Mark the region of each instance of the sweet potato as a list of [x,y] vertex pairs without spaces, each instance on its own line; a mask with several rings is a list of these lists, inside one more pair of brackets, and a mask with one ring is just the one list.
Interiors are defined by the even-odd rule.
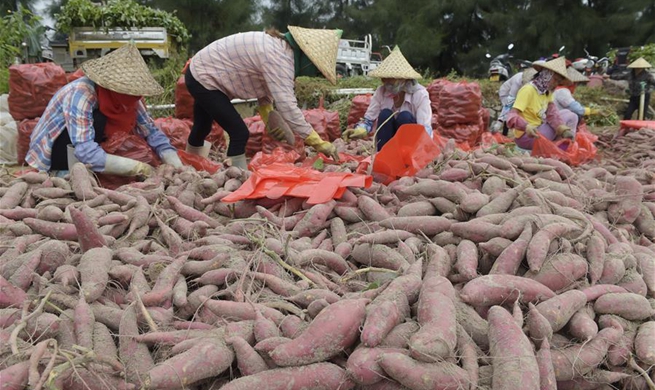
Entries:
[[442,197],[456,203],[460,203],[468,193],[458,184],[440,180],[425,180],[417,183],[404,189],[402,192],[408,195],[422,195],[428,198]]
[[187,259],[187,256],[180,256],[171,263],[167,265],[159,275],[152,290],[144,294],[141,298],[144,305],[149,306],[156,306],[172,298],[173,288],[177,281],[183,266]]
[[351,255],[354,260],[359,263],[368,266],[382,268],[386,268],[392,270],[397,270],[409,266],[406,260],[396,251],[388,246],[376,244],[372,245],[366,244],[359,244],[353,248]]
[[28,190],[29,186],[26,182],[15,182],[0,199],[0,209],[13,209],[20,205],[24,197]]
[[655,314],[655,309],[652,308],[648,300],[644,297],[640,295],[632,293],[609,293],[601,296],[597,299],[594,305],[594,309],[597,313],[604,314],[614,314],[629,320],[643,320]]
[[556,294],[550,289],[537,281],[526,278],[510,275],[485,275],[468,282],[460,292],[461,299],[465,302],[475,306],[490,306],[514,301],[518,298],[522,303],[542,301],[553,297]]
[[112,255],[112,251],[107,248],[104,247],[100,248],[92,248],[83,255],[78,268],[81,280],[81,289],[88,303],[94,302],[101,296],[105,289],[109,281],[109,277],[108,273],[111,265]]
[[639,326],[634,342],[635,350],[637,357],[640,361],[650,366],[655,365],[655,321],[648,321]]
[[276,365],[281,367],[314,363],[328,360],[353,344],[356,340],[359,332],[359,328],[363,322],[365,314],[365,307],[368,302],[365,298],[356,300],[342,300],[331,305],[325,309],[313,320],[305,331],[295,339],[274,349],[270,354]]
[[469,388],[469,380],[467,372],[458,366],[454,364],[446,362],[436,363],[426,363],[418,362],[411,358],[401,353],[383,353],[377,362],[387,374],[407,388],[414,390],[452,390]]
[[537,363],[539,368],[540,380],[540,390],[557,390],[558,386],[556,380],[552,359],[550,346],[547,339],[542,342],[536,355]]
[[618,203],[610,205],[608,209],[608,214],[611,220],[618,224],[627,223],[632,224],[637,218],[641,211],[641,204],[643,197],[643,192],[641,183],[636,178],[629,176],[616,176],[615,179],[616,184],[615,191],[616,196],[620,199]]
[[560,253],[549,258],[543,265],[537,273],[530,272],[524,275],[540,283],[554,291],[558,291],[568,287],[578,280],[582,278],[587,274],[588,264],[586,260],[576,254],[570,253]]
[[22,221],[35,232],[44,236],[65,241],[78,241],[78,236],[75,225],[71,223],[52,222],[30,218],[26,218]]
[[316,363],[304,366],[281,368],[265,371],[255,374],[234,380],[221,387],[222,390],[259,390],[263,389],[272,390],[303,390],[307,389],[324,390],[331,390],[336,389],[345,390],[349,390],[354,387],[354,383],[348,379],[345,370],[334,364],[330,363]]
[[137,384],[141,384],[144,377],[154,365],[154,363],[149,351],[147,345],[137,342],[133,337],[139,334],[137,323],[136,311],[134,306],[130,306],[126,308],[120,321],[119,356],[125,367],[126,371],[125,375],[128,382]]
[[478,246],[482,251],[487,253],[491,255],[492,257],[497,258],[505,249],[511,245],[513,241],[502,237],[497,237],[485,242],[479,243]]
[[455,269],[467,280],[471,280],[477,276],[478,260],[478,250],[476,244],[468,240],[462,240],[457,247],[457,260],[455,264]]
[[489,273],[492,274],[503,274],[516,275],[520,265],[526,253],[528,245],[532,238],[532,226],[528,223],[519,237],[506,248],[496,259]]
[[531,270],[536,272],[540,270],[546,258],[551,242],[556,238],[565,236],[573,232],[579,231],[580,229],[576,224],[552,223],[539,230],[533,237],[528,246],[526,254],[527,260]]
[[610,285],[618,283],[625,275],[626,271],[625,263],[621,257],[614,254],[606,254],[602,273],[600,279],[597,281],[602,284],[608,284]]
[[529,303],[529,308],[526,320],[526,325],[530,337],[534,342],[538,347],[544,340],[549,341],[553,335],[553,330],[551,325],[547,318],[531,303]]
[[237,336],[234,336],[226,339],[226,343],[234,349],[237,365],[242,376],[246,376],[256,374],[260,372],[268,370],[268,366],[262,357],[255,351],[253,347],[242,338]]
[[93,189],[92,181],[90,177],[89,172],[83,163],[76,163],[70,169],[70,178],[72,190],[73,190],[77,199],[82,201],[94,199],[98,195]]
[[407,321],[396,326],[391,330],[379,345],[379,347],[394,348],[399,348],[404,349],[408,348],[408,343],[411,336],[420,329],[420,325],[416,322],[412,321]]
[[407,354],[407,350],[396,348],[366,348],[362,347],[355,350],[349,357],[347,361],[346,371],[349,377],[361,385],[370,385],[381,381],[385,378],[385,373],[379,365],[378,360],[381,355],[385,353],[396,353]]
[[431,202],[427,201],[414,201],[416,202],[409,203],[401,207],[398,211],[397,216],[399,217],[422,216],[429,216],[437,214],[437,210]]
[[606,245],[600,234],[594,232],[587,242],[586,253],[587,260],[589,263],[589,278],[592,285],[596,284],[600,279],[602,275],[604,266]]
[[417,216],[413,217],[391,217],[379,222],[380,226],[389,229],[403,230],[415,234],[424,234],[428,236],[432,236],[447,230],[449,229],[452,223],[451,221],[443,217],[435,216]]
[[382,221],[386,219],[392,217],[387,210],[375,200],[367,196],[359,196],[358,199],[357,204],[359,208],[367,219],[373,221]]
[[470,383],[470,388],[474,389],[478,387],[479,378],[478,347],[473,340],[459,324],[457,330],[457,347],[458,355],[461,356],[462,366],[467,372]]
[[563,328],[569,321],[573,315],[587,303],[585,294],[578,290],[570,290],[547,300],[537,305],[536,308],[549,322],[554,333]]
[[99,248],[107,245],[107,243],[103,236],[100,234],[96,225],[85,213],[73,207],[69,207],[69,211],[74,225],[77,231],[78,239],[80,243],[80,247],[84,253],[85,252],[93,248]]
[[347,272],[351,270],[348,264],[341,256],[336,253],[320,249],[310,249],[300,252],[298,259],[298,265],[303,266],[309,264],[313,264],[324,265],[341,275],[345,274]]
[[293,232],[299,237],[305,237],[310,236],[321,230],[326,222],[329,216],[336,204],[333,200],[327,203],[314,205],[294,227]]
[[26,388],[28,384],[29,372],[30,364],[29,360],[27,360],[22,362],[11,365],[5,368],[0,371],[0,378],[2,378],[2,390],[17,390]]
[[493,366],[493,388],[504,389],[513,386],[512,384],[521,383],[521,387],[525,389],[540,389],[539,370],[534,352],[529,341],[508,311],[499,306],[493,306],[489,311],[488,317],[489,325],[490,354]]
[[502,231],[501,226],[492,223],[476,220],[472,220],[467,222],[458,222],[451,225],[450,230],[456,235],[464,239],[467,239],[476,243],[488,241],[494,238],[502,236]]
[[555,376],[557,381],[571,380],[591,372],[595,368],[605,359],[608,349],[610,345],[619,341],[622,332],[614,328],[604,328],[593,339],[583,344],[576,345],[562,349],[552,349],[551,353]]
[[595,336],[598,332],[598,326],[594,320],[594,314],[591,306],[580,308],[570,319],[567,328],[569,334],[578,339],[584,341],[589,340]]
[[477,217],[481,217],[486,215],[506,212],[510,207],[522,190],[524,190],[528,185],[521,185],[504,192],[499,195],[495,197],[487,204],[484,207],[480,208],[476,215]]

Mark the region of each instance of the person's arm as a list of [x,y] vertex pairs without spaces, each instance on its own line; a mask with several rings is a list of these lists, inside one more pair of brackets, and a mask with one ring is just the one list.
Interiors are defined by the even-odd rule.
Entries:
[[139,100],[137,112],[136,133],[145,138],[145,139],[149,146],[153,148],[160,158],[164,152],[168,150],[176,151],[176,149],[172,146],[168,137],[158,128],[156,126],[154,122],[148,113],[142,101]]
[[374,122],[378,117],[380,113],[381,109],[381,105],[384,98],[384,87],[380,85],[376,90],[366,111],[363,118],[359,122],[356,127],[362,127],[366,129],[368,133],[374,132],[373,126]]
[[423,125],[429,135],[432,136],[432,116],[431,103],[429,98],[429,94],[426,89],[421,89],[415,93],[418,94],[417,102],[414,102],[416,109],[416,117],[417,123]]
[[68,98],[64,100],[62,109],[67,130],[73,146],[75,157],[82,163],[90,166],[93,171],[100,172],[105,169],[107,153],[94,141],[95,135],[95,130],[93,126],[93,113],[95,100],[92,90],[85,88],[79,88],[74,90]]
[[521,111],[513,107],[507,115],[507,126],[512,129],[516,129],[521,131],[525,131],[526,127],[527,127],[528,123],[521,115]]
[[569,110],[573,112],[577,115],[581,117],[585,115],[586,111],[585,107],[575,100],[572,95],[570,90],[566,88],[562,88],[555,91],[554,98],[560,106]]
[[563,122],[560,115],[559,116],[559,111],[554,103],[550,102],[547,107],[546,114],[546,122],[554,129],[556,129],[563,124]]

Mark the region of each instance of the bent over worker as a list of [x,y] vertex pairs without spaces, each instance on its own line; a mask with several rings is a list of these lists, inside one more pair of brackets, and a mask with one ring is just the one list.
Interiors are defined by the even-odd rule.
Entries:
[[267,125],[267,132],[278,141],[284,141],[284,132],[280,129],[268,129],[268,116],[275,104],[276,109],[295,134],[304,139],[305,144],[324,154],[338,160],[338,154],[334,145],[322,139],[306,120],[298,105],[294,91],[296,77],[303,76],[316,77],[321,74],[332,83],[336,85],[336,60],[341,30],[322,30],[288,26],[289,32],[283,34],[274,29],[263,32],[246,32],[228,36],[211,43],[196,54],[191,60],[185,75],[186,86],[194,99],[194,123],[188,139],[187,152],[207,156],[211,145],[204,140],[211,131],[212,121],[216,121],[228,134],[230,138],[227,154],[234,166],[247,169],[245,149],[249,134],[248,127],[231,103],[232,99],[257,98],[262,119]]
[[[352,129],[347,129],[342,136],[345,140],[365,138],[369,133],[376,131],[376,147],[378,151],[395,135],[401,125],[408,124],[419,124],[424,126],[426,132],[432,137],[432,129],[431,125],[432,113],[428,90],[418,83],[417,79],[422,78],[420,74],[414,70],[403,55],[397,45],[388,57],[381,63],[379,67],[370,72],[368,76],[380,78],[383,84],[377,88],[363,119]],[[377,119],[376,130],[372,127]]]
[[178,167],[182,166],[176,150],[166,135],[155,126],[142,101],[142,97],[160,94],[163,90],[150,73],[136,46],[128,44],[100,58],[83,63],[81,67],[86,76],[65,85],[53,96],[31,135],[30,147],[25,159],[30,166],[41,171],[68,171],[68,146],[73,145],[75,158],[80,162],[89,165],[94,172],[124,176],[149,176],[153,169],[149,164],[105,152],[100,144],[122,133],[134,133],[144,138],[165,163]]

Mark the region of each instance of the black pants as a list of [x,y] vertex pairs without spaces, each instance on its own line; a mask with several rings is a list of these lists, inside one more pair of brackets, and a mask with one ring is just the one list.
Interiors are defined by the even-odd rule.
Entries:
[[213,121],[215,121],[227,132],[230,138],[229,144],[227,152],[227,156],[237,156],[245,153],[245,149],[249,136],[249,132],[248,128],[243,120],[232,104],[230,100],[223,92],[216,90],[208,90],[197,81],[192,74],[190,68],[185,72],[185,83],[189,92],[194,98],[194,122],[188,140],[189,145],[198,147],[203,146],[206,137],[210,133]]
[[[54,140],[51,158],[51,170],[69,170],[67,145],[72,144],[67,128]],[[94,140],[95,142],[100,143],[106,139],[105,134],[106,116],[101,113],[99,109],[95,109],[93,112],[93,125],[95,133]]]
[[[624,120],[628,120],[632,119],[632,116],[634,112],[639,110],[640,96],[631,96],[628,105],[624,114]],[[644,119],[648,119],[648,113],[650,97],[650,93],[645,93],[644,115]]]

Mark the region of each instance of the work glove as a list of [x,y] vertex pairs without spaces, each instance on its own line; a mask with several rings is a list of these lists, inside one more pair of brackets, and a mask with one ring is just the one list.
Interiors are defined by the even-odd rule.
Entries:
[[148,164],[140,162],[136,160],[115,155],[107,154],[106,157],[105,170],[101,173],[125,176],[148,177],[152,175],[154,171],[153,167]]
[[564,136],[564,133],[569,132],[571,131],[570,127],[566,125],[562,124],[558,126],[556,130],[556,134],[560,136]]
[[163,162],[176,168],[180,168],[184,166],[183,165],[180,159],[176,150],[168,149],[161,153],[160,157]]
[[258,111],[262,120],[265,124],[266,130],[269,135],[274,139],[280,142],[284,142],[286,138],[285,135],[285,131],[280,127],[270,128],[269,123],[269,117],[270,113],[274,111],[272,104],[259,105]]
[[498,120],[496,121],[495,121],[491,128],[491,133],[493,134],[501,132],[503,128],[503,122],[499,120]]
[[537,137],[538,133],[538,126],[530,124],[528,124],[525,129],[525,131],[528,135],[530,137]]
[[357,127],[353,129],[346,129],[342,135],[342,138],[347,142],[351,140],[361,139],[365,138],[368,134],[367,130],[365,128],[361,127]]
[[597,115],[601,114],[600,110],[588,107],[585,107],[585,111],[584,115],[587,116]]
[[336,147],[331,143],[327,141],[322,140],[316,131],[313,129],[309,136],[304,140],[305,144],[312,147],[318,152],[322,153],[327,156],[338,162],[339,160],[339,156]]

